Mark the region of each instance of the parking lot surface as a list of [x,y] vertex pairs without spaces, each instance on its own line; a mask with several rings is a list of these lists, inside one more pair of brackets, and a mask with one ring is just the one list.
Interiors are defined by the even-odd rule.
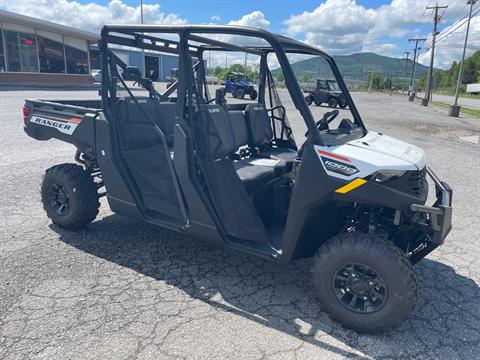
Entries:
[[42,210],[39,190],[43,171],[54,164],[73,161],[74,149],[67,144],[56,141],[39,142],[27,137],[22,129],[23,98],[95,98],[95,91],[0,91],[0,139],[0,359],[117,359],[124,358],[157,359],[183,358],[194,359],[318,359],[356,358],[393,359],[480,359],[480,224],[480,193],[477,186],[480,173],[480,146],[459,139],[480,132],[480,120],[470,118],[450,119],[443,109],[422,107],[402,97],[360,93],[354,96],[367,127],[418,145],[426,151],[428,164],[454,188],[454,227],[445,244],[415,267],[419,285],[419,298],[415,313],[399,328],[378,336],[362,335],[342,328],[323,312],[309,286],[309,259],[282,266],[227,250],[147,224],[111,213],[104,199],[97,221],[81,232],[66,231],[52,225]]

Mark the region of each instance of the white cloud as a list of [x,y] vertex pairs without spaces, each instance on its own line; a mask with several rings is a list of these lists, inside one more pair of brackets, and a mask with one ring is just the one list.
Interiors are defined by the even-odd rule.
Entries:
[[[81,4],[75,1],[63,0],[0,0],[0,8],[26,15],[94,32],[99,32],[100,28],[105,24],[136,24],[140,23],[141,14],[139,5],[135,7],[126,4],[120,0],[113,0],[104,6],[93,2],[85,4]],[[179,18],[176,14],[162,12],[159,4],[144,4],[144,22],[151,24],[182,24],[187,22],[183,19]]]
[[368,44],[368,42],[366,42],[363,46],[361,50],[361,52],[372,52],[386,56],[394,57],[398,56],[398,54],[402,52],[401,51],[396,44],[391,43],[387,43],[379,44],[378,43]]
[[[228,22],[227,25],[232,25],[252,27],[268,30],[270,25],[270,22],[261,11],[254,11],[243,16],[239,19]],[[225,52],[218,52],[212,51],[211,54],[206,53],[206,58],[211,60],[210,61],[209,67],[219,66],[224,67],[226,63],[229,66],[233,64],[244,64],[245,59],[244,57],[244,53],[234,52],[229,52],[226,57]],[[267,43],[261,39],[244,36],[224,34],[225,35],[205,35],[206,37],[210,37],[227,43],[239,45],[266,45]],[[259,56],[249,54],[247,58],[247,64],[250,66],[259,66]]]
[[[344,54],[365,51],[372,51],[389,56],[401,56],[403,50],[394,44],[396,39],[405,39],[405,46],[407,38],[416,35],[422,35],[420,29],[432,24],[432,17],[431,10],[424,11],[429,2],[422,0],[394,0],[389,4],[383,5],[375,9],[366,7],[357,3],[356,0],[327,0],[312,11],[290,16],[284,23],[287,27],[286,32],[294,36],[304,36],[305,41],[322,49],[335,54]],[[452,61],[461,57],[461,45],[464,31],[462,35],[456,34],[445,40],[439,44],[438,65],[444,67]],[[442,19],[443,23],[450,23],[464,16],[468,10],[466,3],[456,1],[449,6]],[[472,26],[472,44],[477,44],[477,50],[480,44],[480,30]],[[421,57],[422,62],[426,59],[427,53]],[[477,17],[474,22],[480,21]],[[424,33],[422,37],[426,37]]]
[[209,19],[214,22],[219,22],[221,20],[220,16],[216,15],[214,15]]
[[228,23],[228,25],[235,25],[253,27],[264,29],[268,29],[270,25],[270,21],[266,19],[264,14],[260,11],[254,11],[250,13],[245,15],[241,18],[237,20],[233,20]]

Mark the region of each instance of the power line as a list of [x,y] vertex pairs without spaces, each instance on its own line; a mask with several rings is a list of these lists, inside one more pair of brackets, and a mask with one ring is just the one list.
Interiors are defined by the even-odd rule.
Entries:
[[[440,34],[438,40],[437,38],[437,43],[445,38],[449,36],[460,28],[468,22],[468,13],[465,15],[456,22],[457,26],[454,28],[450,28],[446,33]],[[475,9],[476,11],[472,14],[472,18],[473,17],[479,13],[480,13],[480,8],[479,9]],[[431,46],[431,43],[427,48],[426,50],[429,50]],[[462,22],[460,21],[465,20]]]
[[[468,22],[468,14],[464,16],[459,20],[457,22],[458,25],[454,28],[449,29],[446,33],[440,34],[439,39],[438,37],[436,41],[437,45],[438,43],[446,38],[451,35]],[[427,46],[423,49],[422,54],[424,54],[428,52],[431,48],[433,44],[433,40],[432,42],[430,42],[428,46]],[[472,19],[476,15],[480,13],[480,8],[478,8],[472,15]],[[465,19],[462,23],[458,23],[463,20],[464,18]]]
[[[438,42],[444,39],[452,34],[468,22],[469,18],[466,18],[461,24],[458,25],[458,26],[447,33],[442,35],[437,41]],[[480,9],[479,9],[474,13],[472,14],[472,18],[479,13],[480,13]],[[468,15],[466,16],[468,17]]]

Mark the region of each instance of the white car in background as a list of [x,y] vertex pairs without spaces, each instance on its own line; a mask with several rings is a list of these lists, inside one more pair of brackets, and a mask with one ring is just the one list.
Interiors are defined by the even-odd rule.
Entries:
[[91,72],[91,77],[92,75],[93,82],[101,82],[102,72],[100,69],[93,69]]

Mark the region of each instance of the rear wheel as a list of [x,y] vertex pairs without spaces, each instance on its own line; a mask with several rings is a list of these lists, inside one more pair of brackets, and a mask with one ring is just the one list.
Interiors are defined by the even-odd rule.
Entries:
[[311,95],[309,95],[305,97],[305,102],[306,100],[307,105],[311,105],[313,102],[313,96]]
[[82,167],[76,164],[61,164],[49,168],[44,175],[41,190],[41,196],[44,209],[54,224],[69,229],[77,229],[85,226],[94,220],[98,213],[99,205],[99,196],[97,190],[97,186],[94,182],[92,176]]
[[328,106],[331,108],[336,108],[336,107],[338,103],[337,99],[333,97],[331,97],[328,101]]
[[256,100],[258,95],[257,91],[255,90],[251,90],[249,95],[251,100]]
[[339,104],[340,108],[345,109],[347,107],[347,103],[345,99],[344,98],[340,98],[339,100]]
[[412,265],[403,253],[395,246],[382,238],[360,233],[350,233],[340,235],[329,240],[318,250],[312,270],[312,280],[325,309],[333,319],[338,321],[346,327],[363,332],[378,332],[398,326],[408,317],[413,310],[416,302],[416,282]]
[[235,92],[235,97],[239,99],[243,99],[245,96],[245,90],[242,88],[238,88]]

